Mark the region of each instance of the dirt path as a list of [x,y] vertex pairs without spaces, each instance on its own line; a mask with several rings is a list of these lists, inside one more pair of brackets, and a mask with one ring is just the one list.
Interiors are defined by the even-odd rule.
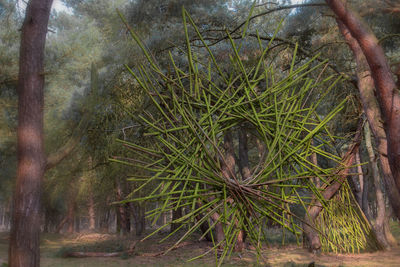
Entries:
[[[156,239],[137,244],[137,250],[133,256],[123,259],[123,257],[109,258],[84,258],[80,259],[59,257],[59,251],[66,247],[79,244],[81,246],[89,245],[95,242],[101,246],[102,242],[107,241],[107,245],[103,249],[112,250],[115,244],[106,240],[111,237],[103,237],[100,241],[96,239],[68,238],[60,236],[45,236],[42,242],[41,253],[41,267],[105,267],[144,266],[148,267],[157,266],[194,266],[198,267],[205,266],[215,266],[215,258],[213,254],[197,260],[189,262],[187,260],[203,253],[210,248],[208,242],[188,242],[186,246],[170,252],[166,255],[156,256],[151,256],[167,248],[173,243],[158,244]],[[261,261],[257,264],[255,253],[253,250],[247,250],[243,253],[239,254],[235,254],[222,266],[267,266],[267,264],[274,267],[277,266],[287,267],[296,266],[307,266],[313,262],[318,266],[386,266],[390,267],[400,266],[400,248],[396,248],[389,251],[372,253],[352,254],[330,254],[314,255],[303,249],[292,245],[282,248],[267,248],[263,254],[268,263]],[[0,234],[0,265],[7,260],[7,234]],[[115,242],[120,242],[111,236]]]

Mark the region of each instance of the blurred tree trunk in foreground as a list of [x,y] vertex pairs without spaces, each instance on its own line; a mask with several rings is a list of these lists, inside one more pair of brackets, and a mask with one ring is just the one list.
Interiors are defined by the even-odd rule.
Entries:
[[27,4],[25,19],[22,27],[20,53],[18,85],[18,128],[17,132],[18,144],[17,153],[18,159],[17,178],[14,199],[14,206],[9,251],[9,267],[29,267],[40,266],[40,258],[39,241],[41,221],[40,203],[42,179],[44,174],[46,160],[43,147],[43,120],[44,98],[44,52],[48,23],[52,0],[32,0]]

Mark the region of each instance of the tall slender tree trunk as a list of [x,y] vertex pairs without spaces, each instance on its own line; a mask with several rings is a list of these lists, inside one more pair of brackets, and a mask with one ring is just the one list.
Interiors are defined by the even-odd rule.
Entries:
[[368,124],[366,124],[364,130],[365,136],[366,146],[369,156],[372,172],[374,183],[376,195],[377,214],[376,221],[374,225],[374,230],[378,240],[385,248],[391,247],[387,240],[384,230],[385,212],[386,207],[385,206],[385,202],[380,182],[380,176],[377,163],[376,157],[372,145],[370,129]]
[[[363,106],[372,130],[380,148],[383,143],[387,142],[386,147],[386,151],[380,149],[382,168],[384,173],[383,177],[393,210],[397,217],[400,219],[400,95],[384,53],[376,37],[371,31],[351,9],[340,0],[325,0],[337,17],[338,26],[354,54],[357,62],[358,74],[363,71],[364,61],[368,64],[373,83],[375,84],[377,97],[368,98],[373,102],[363,102]],[[378,139],[382,136],[376,135],[378,129],[375,121],[380,119],[375,113],[375,119],[368,117],[369,104],[373,103],[377,99],[384,123],[385,140]],[[386,170],[385,161],[386,155],[390,167],[391,175],[389,175],[389,170]],[[359,83],[363,76],[358,75]],[[362,87],[358,86],[361,94]]]
[[[182,217],[183,215],[183,211],[182,207],[175,208],[177,209],[172,210],[172,221],[176,220]],[[170,228],[170,232],[172,232],[179,228],[182,224],[180,223],[172,223]]]
[[129,205],[130,208],[134,219],[135,227],[135,232],[136,236],[140,236],[144,233],[146,228],[145,211],[146,209],[144,204],[138,205],[140,204],[136,203],[130,202]]
[[378,102],[375,95],[375,88],[370,69],[363,53],[356,39],[351,34],[344,24],[338,19],[338,25],[341,32],[353,53],[357,64],[357,70],[358,88],[361,100],[371,131],[373,134],[379,155],[379,161],[382,173],[383,182],[390,201],[390,203],[397,218],[400,218],[400,194],[397,188],[393,177],[388,158],[388,146],[387,137],[385,132],[381,113]]
[[[119,221],[120,224],[119,227],[123,235],[124,235],[130,232],[130,225],[129,212],[127,208],[126,204],[119,204],[117,208],[117,212],[120,220]],[[115,179],[116,189],[116,200],[121,202],[124,198],[124,191],[118,178]]]
[[356,160],[357,168],[358,178],[360,186],[360,206],[364,214],[369,222],[371,222],[371,216],[369,211],[368,194],[368,188],[369,184],[368,182],[368,178],[364,173],[363,169],[361,165],[362,162],[361,157],[361,149],[359,148],[357,152],[355,162]]
[[68,206],[67,217],[68,225],[67,232],[70,234],[74,233],[75,229],[75,214],[76,208],[75,201],[71,200],[69,200]]
[[[319,247],[320,243],[319,236],[317,231],[311,227],[313,225],[311,221],[312,220],[307,221],[309,218],[304,219],[311,225],[309,225],[303,224],[303,228],[306,229],[303,233],[303,248],[308,249],[306,248],[311,248],[311,241],[316,238],[316,241],[314,241],[315,247]],[[311,154],[310,159],[311,162],[314,166],[314,170],[315,169],[319,166],[318,163],[318,158],[316,153],[315,152]],[[321,188],[321,182],[319,178],[315,176],[312,180],[312,181],[318,189]],[[311,146],[315,146],[315,142],[312,138],[311,142]]]
[[90,183],[89,187],[88,198],[88,206],[89,224],[89,230],[92,232],[94,232],[96,227],[96,219],[95,206],[93,192],[92,186]]
[[9,267],[31,267],[40,265],[40,255],[39,244],[41,213],[40,203],[42,182],[45,165],[45,159],[43,145],[43,119],[44,97],[44,52],[47,29],[52,0],[32,0],[27,4],[25,19],[22,27],[20,53],[18,85],[18,128],[17,133],[18,143],[17,151],[18,163],[12,222],[9,250]]
[[75,232],[78,233],[80,232],[80,216],[78,215],[79,216],[75,216]]
[[[364,176],[363,174],[363,183],[362,202],[362,209],[368,221],[371,222],[372,217],[371,212],[369,205],[369,199],[370,181],[369,176],[365,174]],[[361,170],[363,169],[362,167]]]
[[357,151],[355,160],[355,164],[357,164],[358,165],[356,169],[357,171],[357,176],[359,185],[360,193],[360,207],[363,208],[363,201],[362,203],[364,188],[364,177],[362,167],[361,165],[360,148]]
[[[247,132],[245,128],[241,127],[239,130],[238,134],[239,144],[239,163],[238,161],[239,168],[239,172],[240,170],[242,180],[246,180],[250,178],[251,177],[251,173],[248,154],[248,143]],[[235,246],[235,250],[239,252],[243,250],[245,245],[245,241],[247,234],[244,229],[241,229],[238,234]],[[246,214],[247,218],[250,215]]]
[[[349,180],[348,180],[350,184],[354,195],[357,202],[360,207],[362,207],[362,196],[363,192],[362,189],[363,183],[362,185],[362,180],[358,174],[359,173],[359,169],[358,166],[352,168],[351,172],[357,173],[356,175],[352,175]],[[358,157],[359,153],[360,152],[356,151],[355,160],[355,164],[360,164],[359,161],[359,157]]]

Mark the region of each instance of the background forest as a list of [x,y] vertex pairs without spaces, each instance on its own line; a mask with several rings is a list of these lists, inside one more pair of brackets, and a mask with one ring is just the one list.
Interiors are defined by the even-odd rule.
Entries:
[[[122,240],[140,240],[155,231],[165,239],[172,238],[171,251],[192,238],[210,241],[208,250],[219,265],[232,254],[251,248],[262,258],[264,245],[278,236],[280,244],[302,243],[312,251],[355,253],[390,249],[398,246],[392,231],[400,215],[400,184],[396,170],[395,131],[382,103],[378,79],[365,51],[363,55],[348,24],[342,22],[332,3],[316,0],[298,1],[142,0],[71,0],[56,2],[57,7],[51,10],[46,40],[44,63],[44,142],[46,162],[41,194],[40,231],[76,237],[89,233],[114,234]],[[18,83],[20,37],[27,4],[23,1],[0,0],[0,229],[7,233],[11,228],[17,165]],[[347,4],[371,29],[383,51],[398,91],[400,76],[400,2],[396,0],[347,0]],[[64,254],[74,257],[77,247]],[[126,248],[120,248],[120,252],[133,252]]]

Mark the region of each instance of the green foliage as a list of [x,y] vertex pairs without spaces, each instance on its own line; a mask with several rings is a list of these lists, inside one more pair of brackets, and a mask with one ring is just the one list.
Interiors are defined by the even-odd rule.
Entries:
[[[265,222],[271,220],[297,235],[302,231],[297,223],[301,220],[290,209],[296,204],[306,207],[309,198],[304,196],[306,192],[314,194],[322,201],[319,191],[309,178],[318,177],[326,183],[334,170],[313,165],[309,159],[312,152],[333,162],[339,161],[337,157],[324,150],[332,138],[325,125],[343,108],[344,101],[322,119],[315,113],[324,96],[314,102],[308,101],[311,93],[321,87],[326,87],[326,96],[339,80],[333,76],[315,80],[309,78],[309,74],[320,70],[324,63],[316,64],[313,58],[295,67],[296,49],[288,71],[277,75],[272,65],[267,65],[268,44],[265,48],[260,41],[258,59],[254,65],[246,68],[241,53],[241,46],[228,36],[230,67],[227,71],[221,66],[185,9],[183,15],[187,44],[187,68],[178,68],[171,53],[169,73],[162,70],[132,30],[131,34],[142,50],[150,66],[138,66],[137,71],[129,70],[151,100],[156,112],[142,114],[139,118],[146,127],[143,136],[153,136],[154,143],[152,148],[131,142],[119,140],[134,153],[128,160],[114,160],[144,170],[147,174],[134,177],[129,180],[144,183],[132,192],[131,198],[123,202],[149,200],[162,202],[161,206],[149,212],[147,216],[155,222],[162,213],[182,208],[186,209],[185,215],[158,229],[155,233],[172,223],[182,224],[169,237],[180,229],[185,229],[184,234],[171,249],[206,223],[208,230],[202,234],[214,233],[217,224],[222,225],[224,240],[214,240],[214,248],[223,247],[223,251],[219,258],[220,265],[226,255],[230,255],[236,243],[239,232],[243,230],[260,253],[261,242],[265,240]],[[251,175],[244,176],[235,162],[234,149],[238,146],[227,138],[244,129],[247,136],[262,143],[266,153],[250,163]],[[206,53],[201,55],[193,52],[188,33],[187,20],[205,48]],[[135,193],[152,184],[158,185],[146,197],[134,198]],[[323,145],[313,145],[312,139],[319,140]],[[255,151],[255,141],[250,146],[249,151]]]

